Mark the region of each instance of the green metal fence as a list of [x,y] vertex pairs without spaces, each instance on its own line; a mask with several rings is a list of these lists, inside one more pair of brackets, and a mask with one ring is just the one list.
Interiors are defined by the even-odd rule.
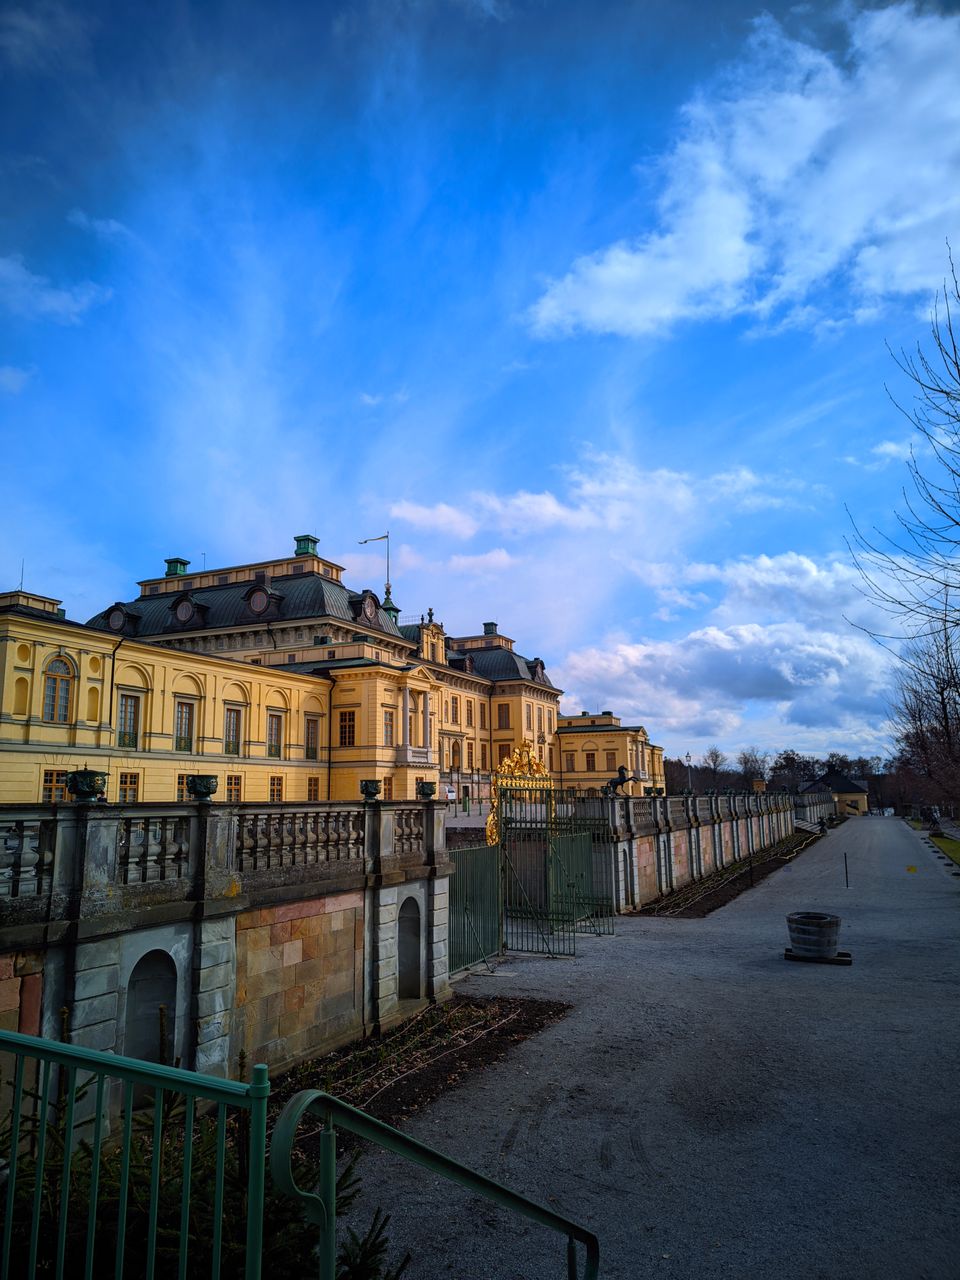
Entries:
[[254,1066],[252,1083],[244,1084],[11,1032],[0,1032],[0,1062],[6,1067],[0,1094],[0,1186],[3,1182],[0,1276],[4,1280],[52,1276],[58,1280],[143,1277],[147,1280],[227,1275],[259,1280],[261,1272],[266,1145],[266,1110],[270,1087],[266,1066]]
[[[272,1180],[279,1191],[299,1200],[306,1216],[320,1228],[319,1264],[320,1280],[332,1280],[336,1273],[336,1126],[341,1127],[486,1199],[566,1237],[567,1280],[578,1280],[578,1244],[585,1252],[584,1280],[596,1280],[599,1274],[599,1244],[596,1236],[581,1226],[471,1170],[451,1158],[320,1091],[308,1090],[296,1094],[287,1104],[275,1128],[271,1142],[270,1161]],[[301,1188],[294,1175],[294,1149],[298,1124],[307,1113],[323,1120],[324,1128],[320,1138],[320,1165],[317,1194]]]
[[451,973],[457,973],[472,965],[484,962],[501,952],[503,945],[503,918],[502,881],[499,845],[452,849],[448,854],[455,870],[450,879],[449,922],[449,965]]

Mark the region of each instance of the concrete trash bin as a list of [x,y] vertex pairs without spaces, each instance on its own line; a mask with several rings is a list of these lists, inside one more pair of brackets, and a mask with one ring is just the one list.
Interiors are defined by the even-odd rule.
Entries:
[[794,912],[786,917],[792,953],[797,956],[821,959],[831,959],[837,956],[840,917],[832,914],[812,912]]

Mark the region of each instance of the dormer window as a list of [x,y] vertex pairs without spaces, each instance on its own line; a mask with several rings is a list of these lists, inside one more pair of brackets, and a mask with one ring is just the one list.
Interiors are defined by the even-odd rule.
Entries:
[[196,612],[196,608],[192,601],[184,599],[179,602],[176,607],[175,613],[177,620],[183,623],[189,622],[194,616]]
[[269,597],[267,592],[263,588],[258,588],[251,593],[248,599],[248,603],[252,613],[259,615],[265,612],[269,605]]

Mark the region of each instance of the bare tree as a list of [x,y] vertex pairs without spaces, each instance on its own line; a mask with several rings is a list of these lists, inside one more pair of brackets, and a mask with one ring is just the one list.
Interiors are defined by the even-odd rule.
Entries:
[[900,762],[947,794],[956,795],[960,785],[960,659],[956,626],[944,616],[939,630],[913,643],[905,650],[894,713],[899,732]]
[[855,528],[851,549],[869,595],[899,621],[899,639],[915,639],[938,631],[945,610],[952,624],[960,621],[956,602],[960,597],[960,363],[960,282],[950,253],[950,274],[935,304],[931,320],[931,343],[928,355],[918,343],[916,352],[894,355],[895,363],[914,385],[911,405],[894,402],[918,431],[926,458],[920,459],[913,451],[908,466],[910,483],[904,490],[905,509],[896,515],[901,531],[894,537]]
[[726,767],[728,758],[724,752],[714,743],[706,750],[701,759],[701,765],[711,771],[712,783],[716,788],[719,772]]
[[737,758],[739,768],[744,781],[748,787],[752,785],[754,779],[766,780],[768,772],[769,754],[755,746],[750,746],[741,751]]

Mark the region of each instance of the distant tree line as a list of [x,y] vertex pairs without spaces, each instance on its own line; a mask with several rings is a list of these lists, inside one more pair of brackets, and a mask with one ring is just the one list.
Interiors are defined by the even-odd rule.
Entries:
[[755,778],[761,780],[771,789],[784,788],[792,792],[798,791],[826,772],[835,771],[868,784],[883,774],[887,768],[880,757],[850,757],[837,751],[821,758],[786,749],[773,753],[752,745],[729,757],[718,745],[711,745],[696,762],[692,759],[688,770],[685,758],[664,758],[666,790],[674,795],[690,787],[700,795],[709,790],[752,791]]

